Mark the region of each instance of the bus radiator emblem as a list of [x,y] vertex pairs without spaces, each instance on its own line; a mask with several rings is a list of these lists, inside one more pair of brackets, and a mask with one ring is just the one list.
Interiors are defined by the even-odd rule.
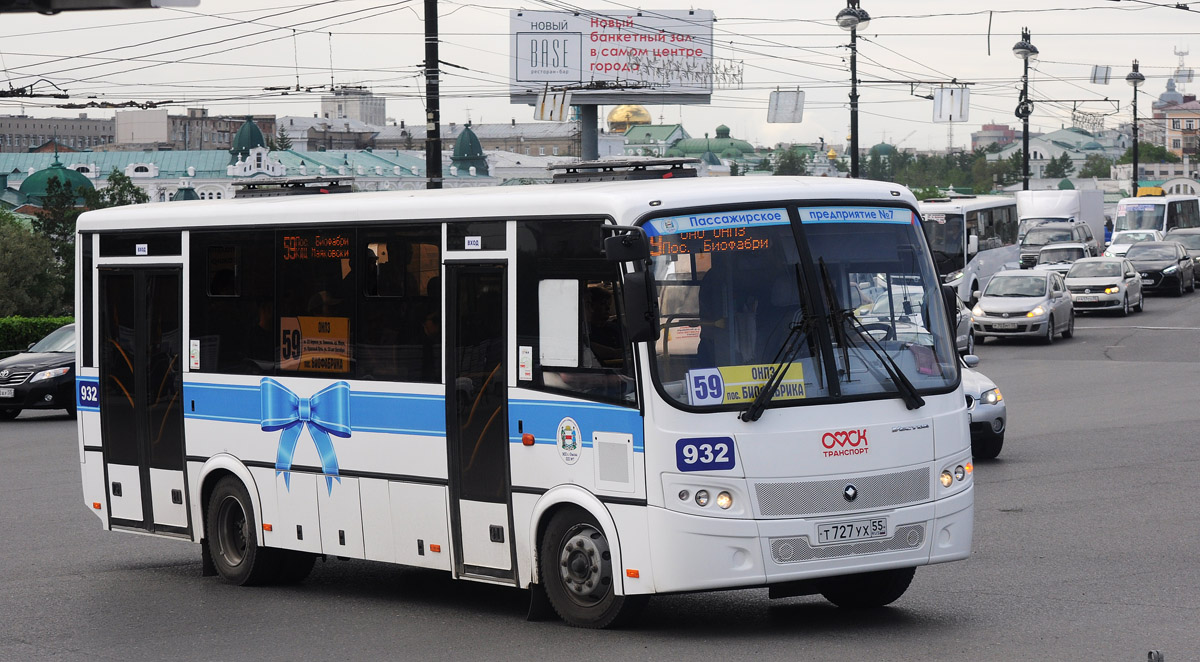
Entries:
[[855,501],[858,495],[858,490],[853,484],[849,484],[844,488],[843,493],[844,498],[849,502]]

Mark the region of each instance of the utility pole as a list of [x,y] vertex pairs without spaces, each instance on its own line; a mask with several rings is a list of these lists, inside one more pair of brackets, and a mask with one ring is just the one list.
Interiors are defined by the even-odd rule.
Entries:
[[440,84],[438,42],[437,0],[425,0],[425,63],[426,91],[426,107],[427,117],[425,146],[426,152],[427,189],[441,189],[443,184],[441,155],[442,149],[440,135]]

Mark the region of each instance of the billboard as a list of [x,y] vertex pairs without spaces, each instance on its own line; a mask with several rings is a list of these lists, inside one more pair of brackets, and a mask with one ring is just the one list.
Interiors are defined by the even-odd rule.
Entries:
[[712,46],[713,12],[704,10],[613,12],[567,12],[514,10],[510,12],[511,45],[510,98],[513,103],[533,103],[544,90],[570,90],[574,104],[647,103],[708,103],[712,93],[714,64]]

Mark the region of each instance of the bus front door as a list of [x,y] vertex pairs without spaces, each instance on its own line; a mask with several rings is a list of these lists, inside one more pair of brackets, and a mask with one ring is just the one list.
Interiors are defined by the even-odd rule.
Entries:
[[507,407],[507,303],[505,263],[448,263],[447,268],[447,432],[449,444],[450,509],[456,574],[515,581],[515,572],[508,462]]
[[184,465],[182,393],[182,309],[180,268],[101,268],[100,273],[100,417],[111,526],[142,529],[158,533],[186,534],[190,531]]

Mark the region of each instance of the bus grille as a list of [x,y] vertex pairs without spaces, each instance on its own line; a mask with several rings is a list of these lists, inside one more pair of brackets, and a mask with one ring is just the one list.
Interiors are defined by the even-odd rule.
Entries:
[[898,527],[892,537],[888,539],[836,545],[819,546],[815,547],[810,545],[807,536],[770,539],[773,560],[778,563],[793,563],[821,559],[835,558],[909,549],[915,549],[921,546],[924,540],[924,524],[917,523]]
[[[926,467],[897,473],[807,482],[760,483],[755,486],[761,517],[795,517],[886,508],[930,500],[930,470]],[[852,483],[859,494],[853,502],[847,501],[843,495],[845,488]]]

